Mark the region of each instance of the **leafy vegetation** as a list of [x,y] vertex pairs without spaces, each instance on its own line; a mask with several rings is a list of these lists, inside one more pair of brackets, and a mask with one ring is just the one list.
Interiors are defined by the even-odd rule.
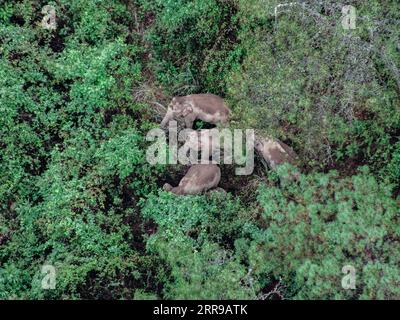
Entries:
[[[304,1],[304,5],[282,6],[274,15],[278,0],[114,0],[0,1],[0,299],[396,299],[400,298],[400,193],[399,16],[398,1],[351,1],[357,10],[357,29],[345,31],[341,24],[341,7],[334,1]],[[222,186],[227,192],[210,192],[203,195],[179,197],[161,190],[167,180],[176,184],[185,171],[182,167],[152,166],[145,160],[147,131],[156,126],[162,115],[154,102],[165,104],[175,95],[209,92],[223,96],[233,110],[232,128],[254,128],[261,134],[273,135],[293,147],[300,157],[302,173],[300,181],[284,181],[282,174],[265,170],[257,161],[255,175],[235,178],[229,166],[222,166]],[[55,7],[57,26],[53,31],[41,27],[44,5]],[[42,289],[44,264],[56,268],[56,287],[50,290]],[[356,289],[345,290],[341,284],[346,264],[356,269]]]
[[[279,188],[268,188],[264,186],[260,188],[259,200],[264,210],[263,215],[268,224],[267,228],[254,236],[255,240],[251,250],[254,269],[283,278],[298,290],[294,297],[304,299],[317,299],[322,297],[328,299],[394,299],[399,296],[399,256],[391,254],[400,250],[398,204],[390,197],[392,189],[380,184],[370,175],[364,166],[360,173],[349,178],[337,180],[337,173],[317,174],[302,178],[298,185],[289,185]],[[358,271],[357,282],[357,290],[342,290],[341,285],[342,274],[337,272],[347,265],[351,265]]]

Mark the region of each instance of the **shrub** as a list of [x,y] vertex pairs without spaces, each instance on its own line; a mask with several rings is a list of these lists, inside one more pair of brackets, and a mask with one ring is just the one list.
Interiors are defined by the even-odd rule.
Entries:
[[[36,184],[38,190],[36,204],[20,201],[16,206],[15,210],[18,217],[19,232],[13,234],[11,241],[2,251],[0,257],[8,268],[14,268],[26,276],[17,278],[11,288],[2,290],[5,297],[16,296],[20,298],[41,298],[45,297],[62,298],[115,298],[130,297],[133,291],[127,291],[131,283],[140,283],[141,270],[146,263],[147,258],[140,255],[133,245],[135,235],[126,221],[138,215],[134,200],[151,187],[151,170],[145,165],[143,151],[137,147],[141,139],[133,129],[102,143],[97,148],[94,140],[86,133],[77,134],[73,141],[65,141],[68,146],[63,152],[54,151],[52,157],[50,166]],[[40,272],[40,267],[44,264],[54,265],[57,271],[57,290],[46,291],[42,290],[40,284],[43,277]],[[131,189],[132,205],[127,208],[123,198],[124,187]],[[6,288],[11,285],[6,280]],[[12,250],[21,246],[19,250]]]
[[[0,40],[2,44],[0,63],[1,87],[0,151],[0,298],[9,299],[76,298],[132,298],[136,291],[158,293],[159,280],[153,280],[148,286],[144,279],[156,279],[163,271],[156,272],[159,264],[156,257],[143,254],[142,224],[137,205],[141,196],[154,190],[159,168],[148,167],[144,157],[145,144],[142,130],[148,126],[144,105],[135,103],[130,90],[142,80],[138,44],[125,41],[129,33],[126,6],[118,1],[63,1],[55,3],[58,27],[55,31],[44,30],[36,25],[42,18],[41,9],[47,2],[25,0],[17,3],[8,3],[0,17],[8,22],[0,25]],[[41,283],[44,277],[40,267],[51,263],[56,269],[56,290],[42,290]]]
[[235,242],[241,240],[243,223],[249,222],[253,219],[245,213],[239,202],[228,195],[218,194],[213,194],[206,196],[194,196],[178,197],[162,192],[157,195],[152,195],[144,204],[142,214],[145,218],[152,219],[157,225],[157,232],[147,239],[147,246],[148,250],[160,256],[171,270],[171,278],[165,283],[164,297],[171,299],[244,299],[255,298],[257,291],[257,284],[253,283],[246,266],[242,261],[235,249]]
[[[400,253],[399,205],[391,196],[391,188],[380,183],[364,168],[360,173],[352,177],[338,179],[337,173],[303,175],[299,183],[288,184],[280,188],[262,186],[259,191],[259,201],[263,209],[263,214],[267,228],[254,235],[251,251],[251,266],[260,274],[271,273],[277,278],[281,277],[297,299],[391,299],[399,298],[399,271]],[[356,269],[356,290],[344,290],[341,285],[341,281],[344,276],[341,269],[348,264]]]
[[231,1],[210,0],[170,1],[154,0],[150,1],[140,1],[141,7],[147,17],[153,17],[151,26],[146,36],[151,46],[153,57],[154,70],[158,79],[167,89],[169,93],[181,95],[203,91],[224,95],[225,79],[228,72],[237,66],[241,55],[240,47],[236,46],[236,35],[238,24],[235,2]]

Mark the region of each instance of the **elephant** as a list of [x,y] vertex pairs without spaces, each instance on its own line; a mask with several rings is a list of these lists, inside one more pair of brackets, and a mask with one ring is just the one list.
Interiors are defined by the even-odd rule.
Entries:
[[174,97],[168,107],[167,113],[161,123],[161,127],[165,128],[170,121],[178,117],[183,117],[184,119],[186,128],[192,128],[194,121],[198,119],[212,124],[227,123],[231,112],[227,105],[225,104],[223,99],[213,94],[193,94],[188,96]]
[[177,187],[173,187],[167,183],[163,187],[165,191],[171,192],[177,195],[196,195],[217,187],[220,181],[221,177],[221,171],[218,165],[212,164],[197,164],[190,167],[190,168],[186,174],[181,180]]
[[296,161],[297,155],[289,146],[277,139],[274,139],[270,137],[262,138],[257,137],[255,141],[255,149],[260,153],[271,169],[276,169],[276,167],[284,163],[289,163],[296,166]]

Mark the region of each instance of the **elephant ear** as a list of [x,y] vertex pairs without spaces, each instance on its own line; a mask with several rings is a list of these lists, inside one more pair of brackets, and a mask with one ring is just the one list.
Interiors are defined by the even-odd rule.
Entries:
[[260,140],[256,139],[255,142],[254,146],[256,150],[260,150],[261,151],[264,146],[263,142]]
[[183,110],[182,115],[185,117],[189,114],[193,112],[193,109],[191,105],[189,104],[185,104]]

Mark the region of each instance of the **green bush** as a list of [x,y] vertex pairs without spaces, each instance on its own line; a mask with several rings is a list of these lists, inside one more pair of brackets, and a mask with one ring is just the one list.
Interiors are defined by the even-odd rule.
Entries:
[[252,217],[248,215],[238,201],[227,195],[215,193],[207,196],[195,196],[179,197],[164,192],[151,196],[144,204],[142,214],[145,218],[152,219],[157,225],[157,232],[146,241],[148,250],[160,256],[171,270],[171,275],[164,287],[164,297],[170,299],[248,299],[255,298],[257,293],[257,284],[253,282],[248,269],[235,249],[235,242],[240,240],[242,236],[242,228],[244,223],[250,223]]
[[[271,273],[277,278],[281,277],[294,298],[305,299],[394,299],[399,297],[400,230],[399,225],[399,204],[391,198],[391,188],[380,183],[364,168],[359,174],[345,179],[339,179],[336,172],[303,176],[299,183],[288,184],[280,188],[263,186],[259,191],[259,201],[264,210],[262,214],[266,224],[266,229],[255,232],[250,255],[251,266],[261,275]],[[356,269],[356,290],[343,290],[341,283],[343,277],[342,268],[348,264]]]
[[154,68],[157,78],[167,89],[170,94],[185,94],[204,91],[225,95],[225,79],[228,72],[238,66],[241,55],[241,49],[236,44],[236,35],[238,27],[238,20],[235,1],[215,0],[167,0],[154,0],[150,1],[139,1],[146,16],[153,17],[150,28],[145,35],[151,46]]
[[[143,226],[137,205],[141,196],[155,189],[158,176],[158,168],[147,166],[145,159],[145,144],[142,130],[148,126],[144,105],[135,102],[131,91],[142,79],[138,45],[125,42],[129,30],[125,5],[117,1],[57,1],[56,8],[58,27],[55,31],[47,31],[35,25],[42,19],[41,10],[45,2],[30,1],[8,4],[2,12],[2,19],[8,21],[0,26],[2,49],[0,62],[1,92],[0,146],[1,150],[0,199],[0,299],[73,298],[133,298],[136,290],[158,292],[157,257],[144,254],[142,234],[131,230],[142,230]],[[40,285],[44,277],[40,267],[51,263],[56,269],[56,290],[43,290]],[[155,278],[148,286],[146,280]],[[15,20],[24,22],[15,25]]]
[[[99,144],[86,132],[78,133],[73,140],[64,142],[69,146],[64,150],[53,152],[50,166],[36,183],[38,199],[32,203],[25,201],[17,202],[15,209],[18,222],[19,232],[15,232],[10,242],[1,252],[0,257],[9,268],[16,268],[26,277],[18,277],[18,281],[8,289],[9,281],[5,282],[6,289],[0,290],[6,297],[33,298],[51,297],[58,298],[116,298],[131,297],[134,287],[129,291],[129,282],[140,282],[141,270],[145,270],[148,257],[142,257],[133,245],[136,235],[132,234],[131,225],[125,222],[136,218],[139,212],[135,208],[135,201],[143,192],[151,190],[152,169],[146,166],[142,147],[139,150],[140,136],[132,129],[128,131],[122,131],[120,135]],[[53,264],[57,270],[57,289],[46,293],[40,286],[41,276],[40,267],[44,264]],[[128,189],[132,198],[124,201],[124,193]],[[32,282],[28,282],[28,275],[33,277]]]

